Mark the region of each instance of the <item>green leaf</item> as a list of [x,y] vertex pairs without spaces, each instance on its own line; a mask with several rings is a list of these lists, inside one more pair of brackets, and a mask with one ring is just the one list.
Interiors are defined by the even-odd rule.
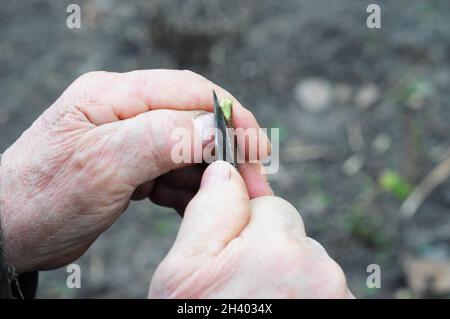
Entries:
[[233,104],[232,100],[228,98],[225,98],[221,100],[219,104],[221,108],[223,114],[226,120],[226,121],[230,121],[232,113],[232,108]]

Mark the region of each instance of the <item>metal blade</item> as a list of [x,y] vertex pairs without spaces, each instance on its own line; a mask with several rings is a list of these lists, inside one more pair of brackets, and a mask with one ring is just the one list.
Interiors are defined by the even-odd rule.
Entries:
[[234,134],[232,137],[230,134],[230,130],[227,130],[226,122],[223,114],[216,94],[213,89],[214,108],[215,128],[215,154],[216,160],[220,160],[227,161],[235,167],[237,166],[234,149],[234,142],[232,145],[232,141],[234,141]]

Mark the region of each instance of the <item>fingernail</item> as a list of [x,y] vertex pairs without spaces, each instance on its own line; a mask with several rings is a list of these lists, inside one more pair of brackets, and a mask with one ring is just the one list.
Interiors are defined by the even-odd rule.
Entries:
[[196,134],[202,138],[202,144],[205,144],[213,140],[214,136],[214,114],[212,113],[206,112],[198,115],[193,118],[193,123]]
[[216,184],[222,183],[230,179],[231,173],[231,165],[223,161],[216,161],[209,165],[205,171],[203,175],[201,184],[201,188],[210,186]]

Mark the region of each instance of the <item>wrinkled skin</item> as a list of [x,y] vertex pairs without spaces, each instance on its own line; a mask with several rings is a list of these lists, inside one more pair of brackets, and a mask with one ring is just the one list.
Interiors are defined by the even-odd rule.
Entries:
[[[213,124],[203,112],[212,110],[211,90],[215,89],[220,98],[233,98],[233,122],[236,127],[259,129],[256,119],[226,91],[200,76],[187,71],[150,70],[120,74],[101,72],[90,73],[79,78],[63,94],[4,154],[0,168],[0,216],[8,261],[14,265],[18,273],[57,268],[76,260],[125,210],[130,200],[149,198],[155,203],[174,208],[184,216],[176,242],[154,275],[149,292],[149,297],[209,298],[222,297],[245,298],[301,298],[352,297],[341,269],[317,242],[307,237],[299,214],[290,204],[274,196],[266,179],[260,174],[260,164],[241,164],[239,173],[226,162],[218,162],[210,165],[205,172],[202,165],[175,164],[170,157],[175,142],[170,134],[179,127],[189,130],[202,146],[207,144],[198,134],[198,128],[207,129]],[[262,155],[271,153],[268,138],[262,137],[257,141]]]
[[150,286],[149,297],[154,298],[353,298],[347,287],[345,276],[338,264],[331,259],[321,245],[314,240],[306,236],[302,219],[294,207],[279,197],[271,196],[262,196],[251,199],[248,195],[245,182],[232,166],[224,162],[215,162],[208,167],[203,176],[200,190],[188,205],[176,240],[170,252],[157,269]]
[[[175,141],[171,140],[171,132],[179,126],[194,132],[193,119],[199,118],[199,110],[212,111],[212,89],[216,90],[220,98],[231,97],[229,93],[202,77],[189,71],[149,70],[119,74],[103,72],[88,73],[75,81],[51,107],[5,152],[0,169],[0,218],[5,240],[7,258],[19,273],[56,268],[77,260],[101,233],[108,229],[126,208],[131,199],[142,199],[148,197],[156,203],[175,208],[181,213],[198,188],[203,168],[198,165],[183,168],[171,160],[170,152]],[[257,164],[243,166],[243,173],[252,197],[272,193],[261,175]],[[259,128],[255,118],[233,98],[235,105],[233,119],[239,128]],[[269,152],[268,140],[259,143]],[[202,138],[192,133],[195,138]]]

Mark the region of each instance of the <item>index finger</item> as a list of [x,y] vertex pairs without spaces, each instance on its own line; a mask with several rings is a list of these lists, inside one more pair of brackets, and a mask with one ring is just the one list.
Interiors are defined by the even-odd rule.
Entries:
[[75,103],[76,108],[82,112],[90,122],[96,125],[100,125],[133,117],[145,112],[158,109],[191,110],[201,110],[213,112],[212,89],[216,91],[219,99],[226,97],[233,101],[233,122],[236,127],[246,130],[250,128],[262,133],[257,135],[257,141],[258,153],[264,157],[270,155],[271,149],[270,142],[266,134],[262,131],[253,114],[247,109],[234,97],[224,89],[200,75],[188,70],[176,70],[157,69],[153,70],[140,70],[124,73],[102,72],[93,72],[87,73],[76,80],[64,93],[61,100],[63,104]]

